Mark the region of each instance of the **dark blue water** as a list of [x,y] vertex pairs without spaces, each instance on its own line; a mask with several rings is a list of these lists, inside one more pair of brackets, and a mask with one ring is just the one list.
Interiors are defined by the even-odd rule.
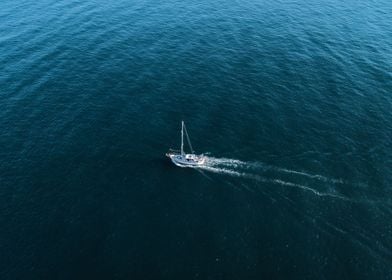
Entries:
[[[0,279],[392,279],[392,5],[390,1],[319,0],[301,1],[224,0],[210,1],[158,1],[2,0],[0,8]],[[180,120],[185,120],[196,152],[208,154],[208,163],[201,169],[175,167],[164,155],[168,148],[179,148]]]

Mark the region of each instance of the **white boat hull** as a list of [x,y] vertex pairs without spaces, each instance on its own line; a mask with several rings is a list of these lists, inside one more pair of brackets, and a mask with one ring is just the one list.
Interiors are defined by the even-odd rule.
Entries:
[[181,167],[193,167],[202,166],[205,162],[205,158],[203,155],[187,154],[182,155],[180,154],[168,154],[167,156],[171,159],[174,164]]

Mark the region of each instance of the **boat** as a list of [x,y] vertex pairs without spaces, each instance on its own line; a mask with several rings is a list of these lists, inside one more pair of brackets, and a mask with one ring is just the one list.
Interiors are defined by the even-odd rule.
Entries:
[[[188,133],[186,129],[184,121],[182,121],[181,124],[181,146],[180,150],[176,150],[170,149],[166,154],[167,158],[168,156],[174,164],[181,167],[193,167],[202,166],[205,162],[206,158],[203,154],[199,155],[195,154],[195,153],[192,147]],[[186,136],[189,147],[190,147],[191,153],[185,153],[184,150],[184,131]]]

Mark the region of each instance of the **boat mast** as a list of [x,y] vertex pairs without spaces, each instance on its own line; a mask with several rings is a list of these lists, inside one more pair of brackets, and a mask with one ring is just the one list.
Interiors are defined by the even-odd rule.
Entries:
[[184,125],[184,121],[182,121],[181,134],[181,155],[184,155],[183,144],[183,140],[184,132],[183,134]]

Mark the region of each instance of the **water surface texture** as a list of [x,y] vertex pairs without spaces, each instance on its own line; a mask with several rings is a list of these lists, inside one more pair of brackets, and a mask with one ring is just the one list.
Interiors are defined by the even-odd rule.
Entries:
[[[1,0],[0,10],[0,279],[392,279],[392,2],[388,0],[370,1],[311,0],[307,1],[221,0],[214,1],[100,0]],[[208,154],[207,164],[199,169],[175,167],[164,155],[168,148],[179,148],[181,120],[185,120],[195,151]]]

